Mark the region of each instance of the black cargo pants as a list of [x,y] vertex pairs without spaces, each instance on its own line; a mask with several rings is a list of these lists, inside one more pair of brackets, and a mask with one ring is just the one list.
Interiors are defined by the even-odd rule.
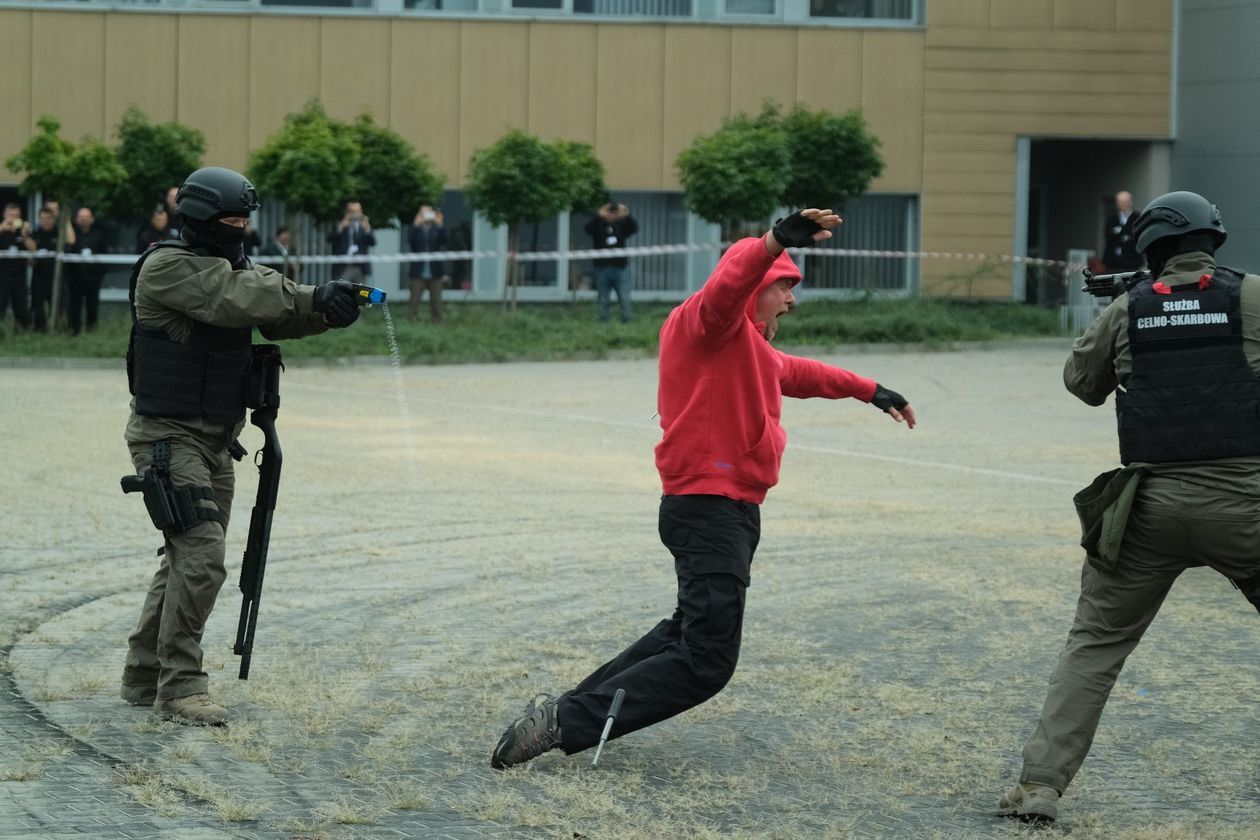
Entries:
[[609,662],[603,665],[557,701],[565,753],[571,754],[597,745],[615,692],[621,687],[627,693],[610,735],[613,739],[661,721],[698,705],[717,694],[733,675],[739,655],[746,589],[750,581],[750,567],[760,536],[759,506],[717,495],[662,496],[659,519],[660,539],[674,556],[678,585],[678,601],[674,613]]

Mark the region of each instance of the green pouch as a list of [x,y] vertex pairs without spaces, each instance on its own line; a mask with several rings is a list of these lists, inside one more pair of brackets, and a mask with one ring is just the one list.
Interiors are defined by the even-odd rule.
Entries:
[[1073,500],[1082,528],[1081,544],[1093,564],[1103,570],[1114,569],[1118,561],[1121,546],[1132,505],[1141,480],[1147,471],[1140,469],[1118,468],[1099,475],[1089,486],[1074,495]]

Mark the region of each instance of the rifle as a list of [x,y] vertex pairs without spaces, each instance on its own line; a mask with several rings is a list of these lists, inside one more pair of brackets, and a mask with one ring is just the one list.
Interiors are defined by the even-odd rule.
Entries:
[[1145,270],[1107,274],[1094,274],[1087,268],[1081,270],[1086,282],[1081,290],[1099,298],[1107,297],[1115,298],[1131,289],[1138,284],[1150,278],[1150,273]]
[[277,345],[254,345],[247,395],[247,405],[252,409],[250,422],[261,429],[264,435],[264,444],[254,458],[260,474],[241,571],[239,584],[243,599],[234,649],[234,654],[242,657],[238,677],[242,680],[248,679],[260,597],[281,471],[282,453],[275,423],[279,402],[279,375],[283,367],[280,349]]

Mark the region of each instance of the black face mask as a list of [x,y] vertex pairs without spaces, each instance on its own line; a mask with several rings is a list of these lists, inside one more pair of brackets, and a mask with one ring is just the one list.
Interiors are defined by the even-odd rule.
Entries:
[[235,265],[243,260],[243,243],[246,229],[222,223],[216,219],[208,220],[184,219],[185,225],[181,233],[182,238],[191,245],[205,251],[211,255],[227,259]]

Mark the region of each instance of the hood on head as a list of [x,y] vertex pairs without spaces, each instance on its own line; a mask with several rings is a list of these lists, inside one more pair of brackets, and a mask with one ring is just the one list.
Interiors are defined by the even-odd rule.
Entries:
[[750,298],[746,311],[751,320],[757,323],[756,311],[758,298],[761,292],[778,280],[787,278],[791,280],[791,285],[794,287],[800,283],[802,278],[801,272],[787,251],[783,251],[775,260],[763,276],[757,288],[757,294]]

